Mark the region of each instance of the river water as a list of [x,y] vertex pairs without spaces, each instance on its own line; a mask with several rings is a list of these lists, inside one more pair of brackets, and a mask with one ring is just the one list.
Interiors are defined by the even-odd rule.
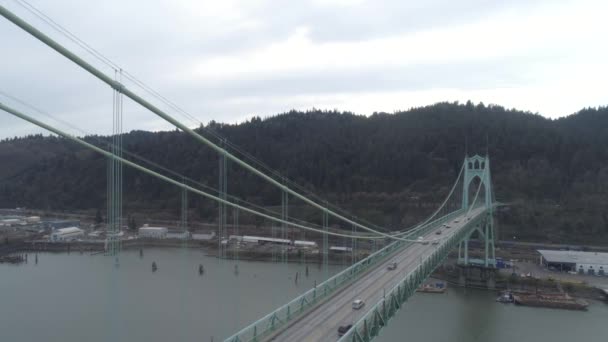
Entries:
[[[219,341],[309,288],[327,276],[315,265],[309,265],[309,277],[304,276],[305,266],[297,264],[276,264],[261,262],[240,261],[236,275],[234,261],[220,261],[193,249],[148,249],[141,259],[138,251],[126,251],[121,254],[118,268],[112,258],[100,255],[62,254],[39,254],[39,263],[35,265],[33,255],[29,255],[29,263],[24,265],[0,265],[0,341],[144,341],[148,342],[173,341]],[[415,294],[375,341],[449,341],[453,342],[496,341],[572,342],[578,340],[593,342],[607,340],[608,305],[594,301],[588,312],[577,312],[519,307],[494,303],[494,293],[450,288],[444,295]],[[203,264],[205,271],[201,277],[198,273],[198,264]],[[340,271],[339,266],[330,266],[329,274]],[[150,268],[153,261],[157,263],[159,269],[153,273]],[[301,276],[296,286],[294,277],[297,271]]]

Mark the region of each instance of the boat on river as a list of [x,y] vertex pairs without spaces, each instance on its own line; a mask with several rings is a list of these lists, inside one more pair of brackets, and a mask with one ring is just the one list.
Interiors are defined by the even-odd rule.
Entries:
[[508,291],[503,291],[496,299],[497,302],[504,303],[512,303],[514,302],[514,298],[512,292]]
[[515,304],[528,306],[575,310],[586,310],[589,304],[587,301],[574,298],[565,293],[561,294],[518,294],[513,296]]
[[443,293],[446,291],[446,287],[441,284],[441,286],[437,286],[429,284],[424,285],[417,288],[416,292],[431,293],[435,293],[440,294],[438,293]]

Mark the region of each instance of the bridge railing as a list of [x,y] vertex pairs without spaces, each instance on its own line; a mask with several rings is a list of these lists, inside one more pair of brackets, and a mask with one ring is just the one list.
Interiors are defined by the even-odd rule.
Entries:
[[369,342],[378,335],[380,331],[388,322],[405,302],[410,297],[414,294],[416,290],[434,270],[438,265],[442,264],[449,254],[452,249],[463,239],[468,232],[470,227],[472,227],[485,217],[482,212],[469,222],[455,234],[451,236],[418,265],[415,269],[410,272],[396,285],[391,289],[385,293],[384,297],[377,303],[362,317],[356,322],[353,326],[338,342]]
[[[267,335],[272,333],[290,321],[299,316],[329,297],[339,289],[353,280],[379,262],[400,248],[411,244],[412,242],[397,240],[388,245],[331,277],[282,306],[224,340],[224,342],[256,342]],[[407,239],[414,235],[424,235],[430,230],[438,225],[448,221],[457,216],[462,215],[464,210],[460,209],[447,215],[441,217],[429,222],[408,234],[404,234],[403,238]]]

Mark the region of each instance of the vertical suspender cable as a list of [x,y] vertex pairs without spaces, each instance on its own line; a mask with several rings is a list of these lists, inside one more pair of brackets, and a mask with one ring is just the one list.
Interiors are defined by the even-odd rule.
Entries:
[[[225,214],[226,206],[221,201],[218,205],[218,255],[220,259],[225,257],[225,247],[223,243],[224,237],[226,233],[225,230]],[[226,179],[225,174],[225,156],[222,152],[217,155],[219,156],[218,161],[219,162],[218,169],[218,188],[219,196],[222,200],[226,198],[225,193],[225,183]]]
[[[117,165],[118,173],[117,182],[118,204],[118,209],[117,207],[118,214],[117,235],[116,239],[117,247],[117,253],[120,253],[122,246],[120,232],[122,231],[123,223],[123,165],[117,159],[115,161]],[[123,156],[122,150],[123,150],[123,99],[122,93],[118,92],[118,145],[117,152],[118,157],[122,158]],[[122,68],[119,73],[119,81],[122,82]]]
[[[355,263],[356,255],[356,239],[353,238],[355,237],[351,237],[351,265]],[[354,235],[356,231],[356,227],[355,225],[351,225],[351,235]]]
[[324,279],[328,279],[328,257],[329,257],[328,253],[329,249],[328,242],[328,237],[327,233],[328,229],[328,214],[326,210],[324,210],[323,213],[323,227],[324,231],[323,236],[323,267]]
[[[188,193],[186,188],[182,188],[181,195],[181,230],[183,235],[182,237],[183,241],[183,245],[185,245],[188,238],[189,233],[188,226]],[[182,180],[183,184],[186,185],[186,181],[185,176]]]
[[[223,187],[222,192],[223,196],[222,199],[225,200],[227,199],[227,185],[228,179],[227,174],[228,170],[227,165],[227,159],[224,153],[222,158],[223,164]],[[222,212],[223,215],[222,220],[223,218],[223,223],[224,233],[227,239],[229,236],[227,228],[227,212],[228,208],[225,203],[223,204],[224,208]],[[228,246],[226,243],[224,250],[224,254],[223,256],[225,259],[226,255],[226,250]],[[225,138],[223,142],[225,146]]]
[[234,233],[236,237],[236,242],[235,242],[237,245],[234,252],[234,258],[236,261],[238,266],[239,258],[240,239],[239,230],[239,212],[238,208],[234,208],[233,211],[233,215]]
[[[288,195],[285,191],[281,189],[281,214],[283,222],[281,224],[281,238],[285,240],[289,238],[287,231],[288,228],[286,223],[284,222],[288,220]],[[288,249],[282,248],[282,262],[287,264],[288,260]],[[283,183],[285,180],[283,178]]]

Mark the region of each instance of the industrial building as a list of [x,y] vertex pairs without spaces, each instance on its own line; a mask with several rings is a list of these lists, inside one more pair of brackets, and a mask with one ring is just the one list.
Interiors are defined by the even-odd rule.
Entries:
[[0,220],[0,224],[1,224],[8,227],[20,225],[25,224],[25,223],[22,219],[16,218],[7,218]]
[[608,253],[594,252],[571,251],[539,250],[540,256],[540,263],[548,268],[563,271],[574,271],[581,274],[600,275],[608,275]]
[[265,237],[251,236],[243,236],[242,241],[242,242],[247,243],[254,243],[262,245],[265,244],[274,244],[291,245],[291,240],[287,239],[269,238]]
[[80,227],[80,221],[78,220],[57,220],[53,221],[47,221],[41,222],[44,228],[54,231],[57,229],[73,227]]
[[243,238],[242,236],[234,235],[229,235],[228,240],[231,241],[241,242]]
[[215,239],[216,235],[215,232],[212,232],[208,234],[204,233],[196,233],[191,235],[192,240],[209,241]]
[[191,238],[192,234],[188,231],[182,231],[178,232],[169,232],[166,234],[166,238],[168,239],[172,239],[187,240]]
[[337,246],[332,246],[328,249],[332,252],[343,253],[348,253],[352,252],[352,248],[351,247]]
[[38,216],[31,216],[26,218],[26,222],[30,224],[39,223],[41,220],[42,219]]
[[313,241],[297,240],[294,241],[294,246],[302,248],[317,248],[317,243]]
[[168,228],[164,227],[151,227],[146,225],[140,228],[139,227],[138,233],[139,237],[144,238],[151,238],[162,239],[167,238],[168,230]]
[[60,242],[71,241],[83,236],[84,236],[84,232],[82,229],[75,227],[64,228],[56,229],[50,236],[50,242]]

